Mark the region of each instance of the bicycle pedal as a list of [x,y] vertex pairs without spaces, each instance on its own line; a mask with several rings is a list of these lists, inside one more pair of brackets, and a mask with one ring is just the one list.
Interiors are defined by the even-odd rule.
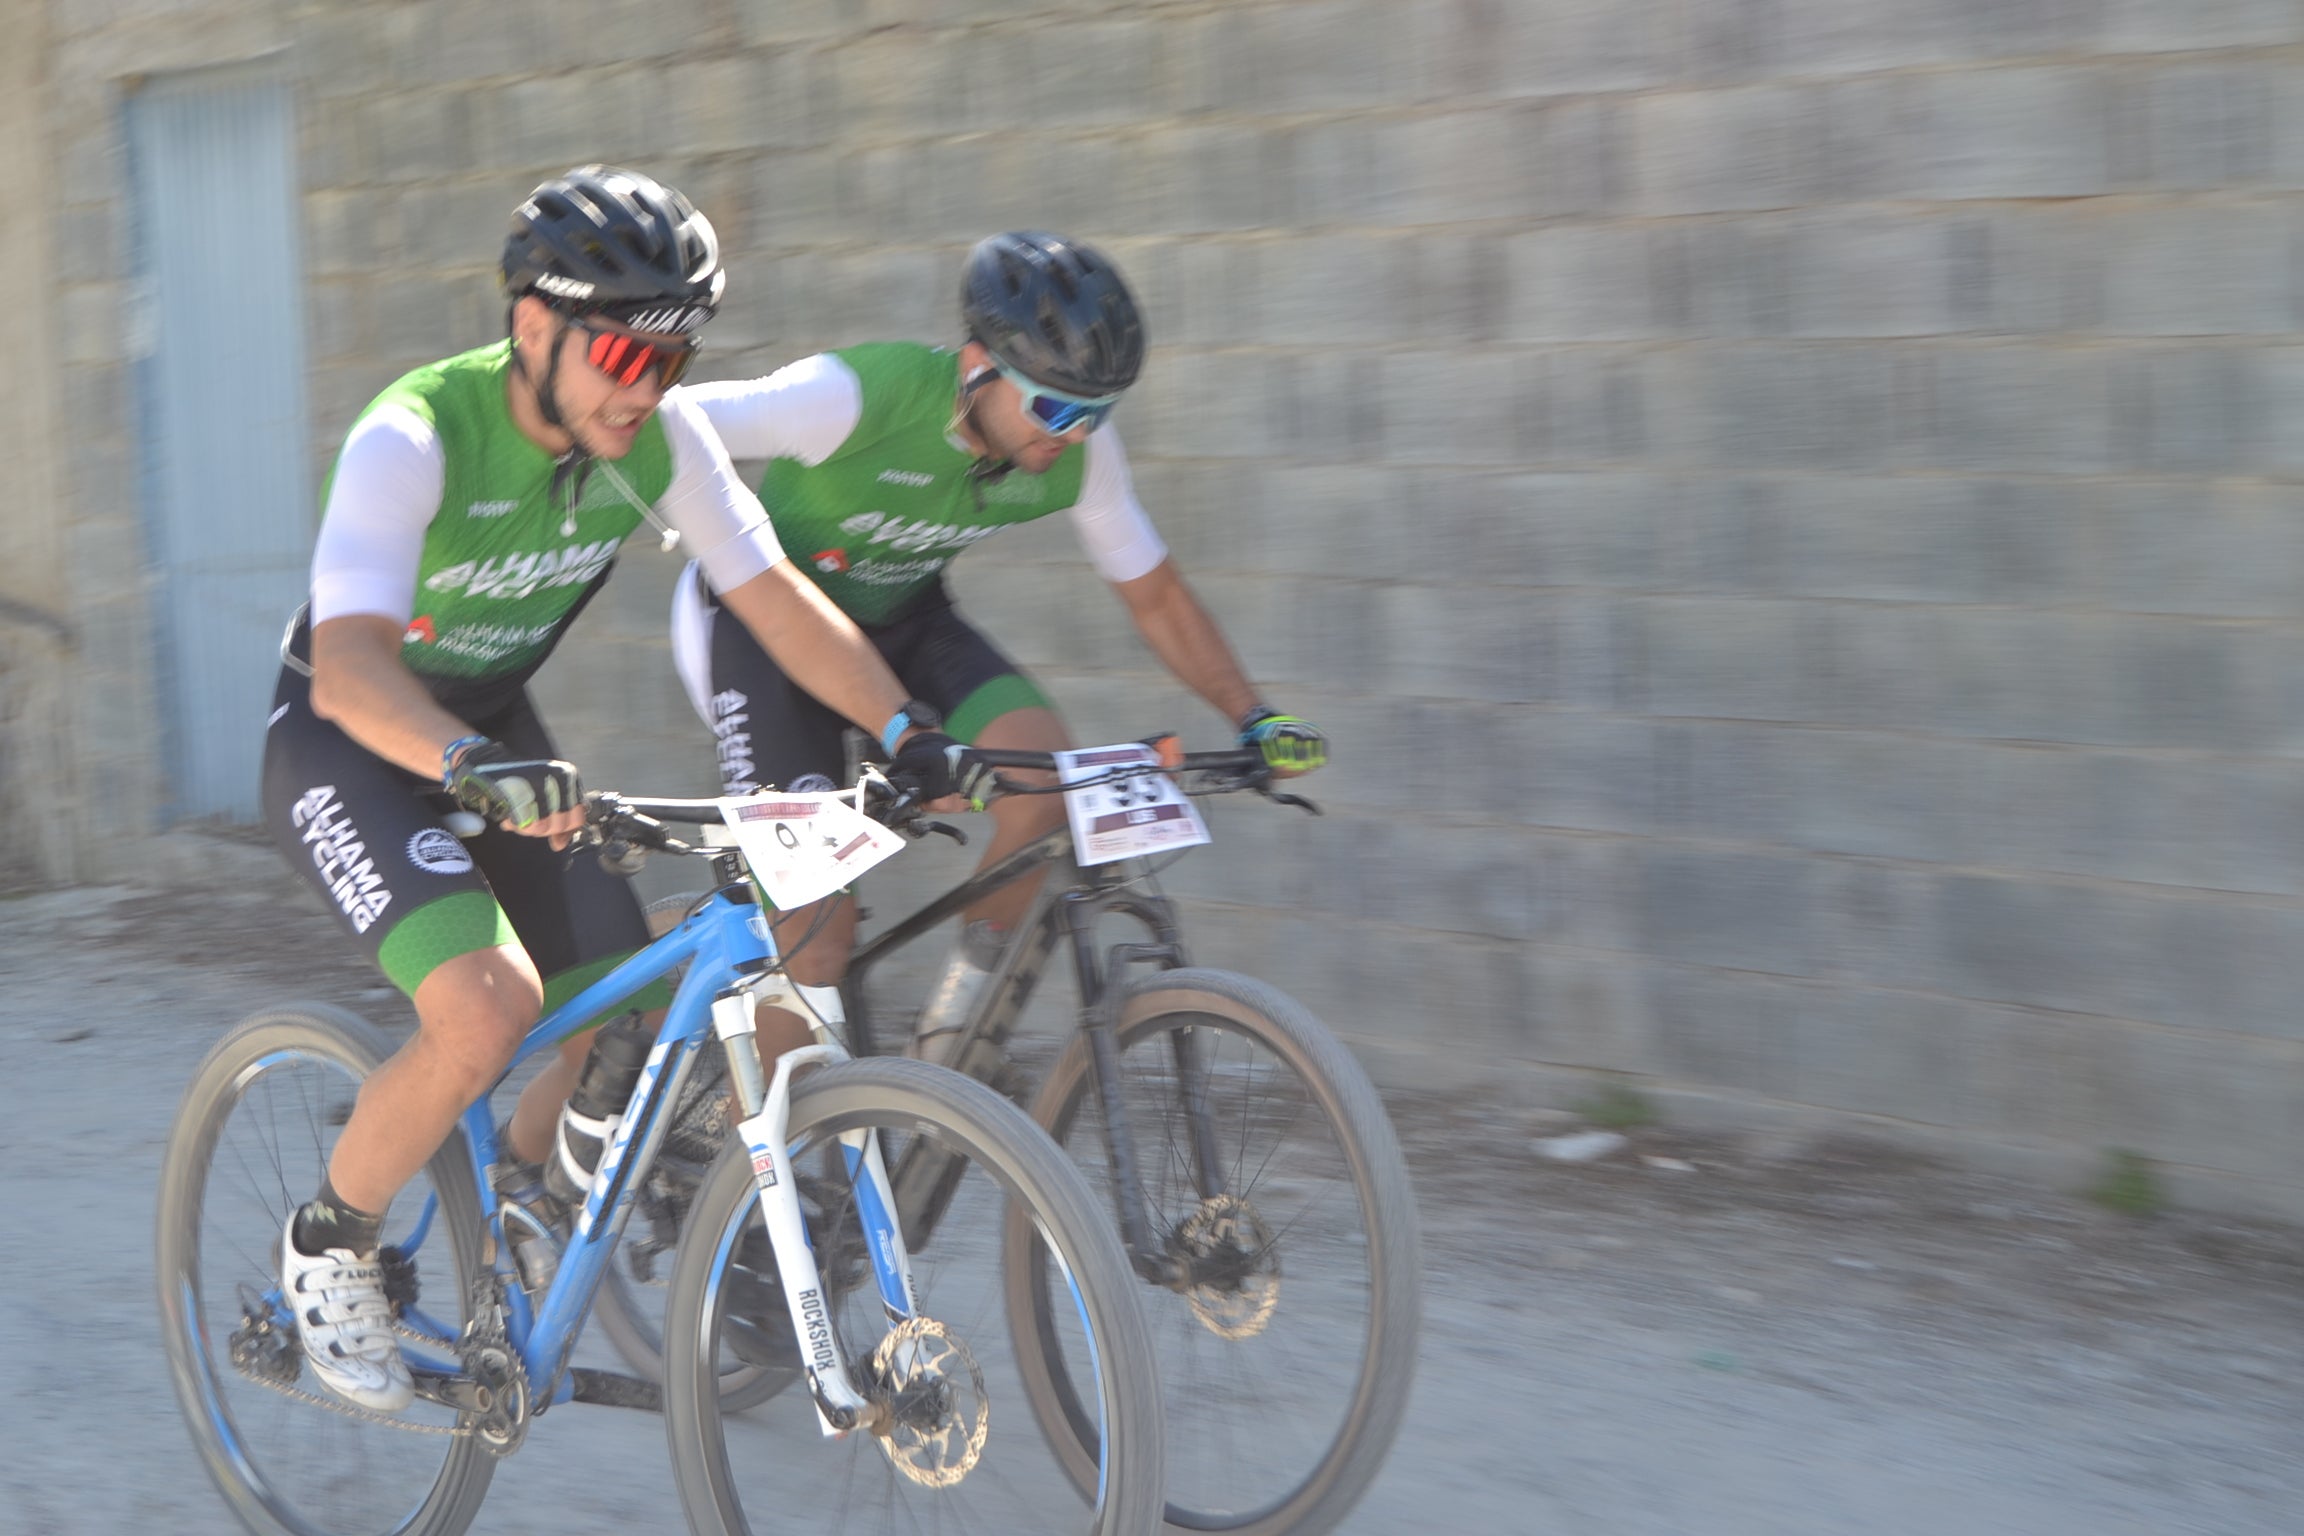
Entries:
[[986,1084],[1020,1106],[1028,1108],[1035,1092],[1036,1084],[1030,1071],[1021,1065],[1003,1058],[990,1075],[985,1078]]
[[1008,1057],[1001,1045],[992,1039],[980,1037],[969,1046],[960,1063],[962,1072],[1022,1106],[1028,1104],[1035,1086],[1031,1073]]

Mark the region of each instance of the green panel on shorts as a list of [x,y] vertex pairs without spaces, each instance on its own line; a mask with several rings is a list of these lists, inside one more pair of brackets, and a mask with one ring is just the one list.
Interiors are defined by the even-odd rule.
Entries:
[[509,919],[492,896],[485,892],[466,890],[447,895],[409,911],[392,929],[379,948],[379,962],[390,980],[410,998],[429,974],[447,961],[471,952],[519,942]]
[[[548,1014],[606,975],[637,951],[629,950],[583,963],[546,979],[544,985],[544,1011]],[[673,996],[673,987],[668,979],[658,976],[621,1001],[623,1007],[645,1011],[669,1007]],[[573,1034],[602,1022],[605,1012],[584,1020]]]
[[946,724],[947,733],[963,743],[974,744],[983,729],[1000,716],[1015,710],[1030,708],[1052,708],[1045,696],[1024,675],[1009,673],[988,681],[969,694],[952,712]]

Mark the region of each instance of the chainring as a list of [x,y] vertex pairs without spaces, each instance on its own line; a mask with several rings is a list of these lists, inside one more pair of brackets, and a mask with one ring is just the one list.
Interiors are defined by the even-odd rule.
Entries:
[[486,1407],[467,1413],[463,1422],[489,1455],[500,1460],[513,1454],[523,1442],[530,1420],[532,1403],[529,1383],[520,1356],[500,1341],[469,1342],[459,1351],[464,1374],[486,1393]]

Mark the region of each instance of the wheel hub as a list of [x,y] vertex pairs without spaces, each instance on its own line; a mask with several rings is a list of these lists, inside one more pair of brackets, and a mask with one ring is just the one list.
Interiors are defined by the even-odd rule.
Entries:
[[1172,1244],[1184,1261],[1185,1282],[1180,1288],[1202,1325],[1224,1339],[1241,1340],[1263,1333],[1278,1303],[1282,1279],[1279,1255],[1270,1233],[1249,1201],[1228,1193],[1207,1199],[1177,1229]]
[[873,1394],[887,1411],[872,1428],[877,1442],[897,1471],[915,1484],[939,1488],[956,1486],[980,1461],[988,1434],[989,1404],[982,1373],[967,1348],[938,1321],[918,1316],[903,1320],[882,1338],[872,1357]]

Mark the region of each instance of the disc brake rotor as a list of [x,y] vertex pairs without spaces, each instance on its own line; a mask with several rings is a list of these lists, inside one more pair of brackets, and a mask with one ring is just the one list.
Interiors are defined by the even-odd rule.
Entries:
[[1276,1308],[1281,1288],[1281,1269],[1278,1251],[1267,1228],[1250,1202],[1229,1193],[1208,1199],[1176,1229],[1175,1241],[1196,1274],[1220,1273],[1222,1278],[1202,1278],[1182,1289],[1200,1323],[1220,1337],[1239,1341],[1262,1333]]
[[875,1436],[897,1472],[921,1486],[944,1488],[958,1484],[979,1463],[988,1435],[989,1402],[981,1370],[966,1347],[937,1320],[916,1316],[900,1322],[882,1338],[872,1357],[873,1375],[887,1395],[888,1418]]

